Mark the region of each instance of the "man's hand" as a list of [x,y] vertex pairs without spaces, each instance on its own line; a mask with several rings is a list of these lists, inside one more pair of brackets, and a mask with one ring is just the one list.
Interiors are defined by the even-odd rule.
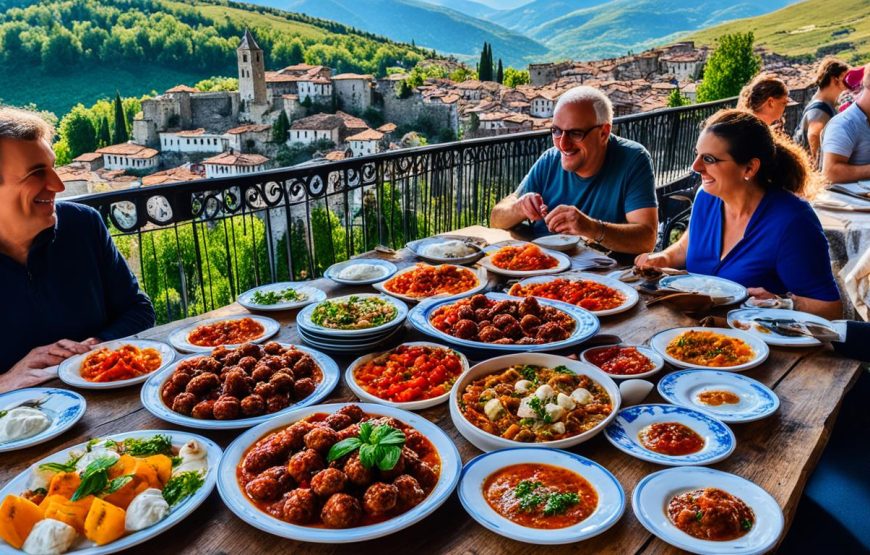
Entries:
[[56,368],[49,368],[57,365],[69,357],[89,351],[92,345],[100,341],[96,338],[91,338],[83,342],[79,342],[64,339],[51,344],[34,348],[8,371],[0,376],[0,392],[38,385],[57,376]]
[[549,230],[554,233],[562,233],[586,237],[592,239],[596,238],[596,232],[597,222],[593,220],[581,212],[578,208],[568,205],[560,205],[547,214],[544,220]]
[[537,193],[526,193],[517,199],[517,205],[524,216],[528,219],[533,222],[543,219],[547,216],[548,210],[547,206],[544,204],[541,195]]

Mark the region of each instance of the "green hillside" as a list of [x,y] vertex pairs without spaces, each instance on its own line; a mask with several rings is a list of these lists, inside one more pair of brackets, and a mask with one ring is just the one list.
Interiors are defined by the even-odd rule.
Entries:
[[411,67],[432,53],[410,45],[397,43],[376,35],[355,30],[342,24],[269,8],[219,0],[45,0],[37,1],[15,0],[18,6],[0,12],[0,102],[16,105],[34,105],[62,117],[76,103],[88,105],[101,98],[112,96],[116,89],[123,95],[136,97],[183,83],[191,85],[212,75],[237,75],[235,49],[245,28],[251,28],[264,51],[267,69],[276,69],[300,62],[329,66],[340,72],[359,72],[383,75],[390,66]]
[[734,21],[685,36],[699,44],[713,44],[718,37],[727,33],[752,31],[755,35],[756,43],[776,53],[790,56],[815,58],[831,53],[851,64],[858,64],[870,61],[870,0],[807,0],[766,15]]

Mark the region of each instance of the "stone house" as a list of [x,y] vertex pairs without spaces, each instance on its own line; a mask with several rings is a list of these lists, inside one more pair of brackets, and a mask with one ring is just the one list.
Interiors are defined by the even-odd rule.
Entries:
[[371,106],[372,100],[373,76],[350,73],[345,73],[332,76],[332,82],[338,104],[343,110],[351,110],[361,113]]
[[270,160],[266,157],[258,154],[251,154],[237,153],[231,151],[206,159],[202,163],[205,167],[205,174],[206,178],[226,177],[244,175],[266,170],[266,163]]
[[221,151],[228,149],[242,153],[262,150],[265,144],[271,141],[271,132],[272,126],[268,124],[248,124],[230,129],[223,135],[225,143],[225,148]]
[[165,152],[194,153],[218,153],[226,150],[224,137],[220,134],[207,133],[204,128],[200,128],[192,130],[174,131],[160,132],[160,149]]
[[370,129],[366,130],[351,136],[346,140],[355,158],[356,157],[377,153],[382,151],[382,144],[385,136],[382,132]]
[[92,171],[103,168],[103,155],[96,152],[91,152],[89,153],[84,153],[73,159],[71,162]]
[[344,120],[337,115],[319,113],[294,121],[291,125],[288,138],[288,144],[298,143],[307,144],[311,144],[319,140],[325,139],[337,145],[340,141],[340,135],[344,126]]
[[110,170],[149,170],[156,169],[159,165],[159,152],[154,149],[128,142],[120,144],[108,146],[95,151],[103,156],[103,168]]

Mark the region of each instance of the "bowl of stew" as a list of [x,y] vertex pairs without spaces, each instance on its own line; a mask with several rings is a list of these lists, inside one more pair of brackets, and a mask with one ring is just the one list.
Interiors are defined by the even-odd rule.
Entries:
[[601,431],[612,421],[619,409],[621,400],[618,387],[606,373],[590,364],[556,355],[539,353],[523,353],[495,357],[478,364],[462,375],[452,389],[449,404],[452,421],[459,432],[470,442],[483,451],[529,446],[559,448],[568,448],[586,441]]
[[585,350],[580,355],[580,359],[601,369],[615,380],[633,379],[641,379],[649,377],[660,371],[664,365],[664,359],[651,348],[643,346],[634,346],[622,344],[593,347]]

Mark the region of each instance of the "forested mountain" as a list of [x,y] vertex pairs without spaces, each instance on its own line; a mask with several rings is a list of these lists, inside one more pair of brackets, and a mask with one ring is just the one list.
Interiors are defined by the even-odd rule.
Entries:
[[713,44],[718,37],[726,33],[753,31],[757,44],[784,55],[818,57],[832,53],[850,64],[867,63],[870,59],[870,3],[866,0],[807,0],[772,13],[724,24],[687,36],[700,44]]
[[0,14],[0,97],[6,103],[22,105],[32,103],[61,115],[78,102],[89,104],[118,90],[125,96],[138,96],[154,89],[161,91],[181,82],[192,84],[211,75],[236,75],[236,50],[245,28],[251,28],[264,51],[268,70],[300,62],[327,65],[341,72],[384,73],[388,66],[411,67],[432,52],[394,42],[379,36],[354,30],[341,24],[268,8],[223,1],[117,0],[43,0],[18,8],[8,9]]
[[426,3],[451,9],[476,18],[485,19],[499,11],[499,9],[471,0],[424,0]]
[[250,0],[258,4],[273,6],[322,18],[327,18],[367,31],[388,36],[393,39],[409,43],[413,40],[416,44],[435,49],[443,54],[454,54],[467,61],[478,57],[484,42],[492,44],[495,58],[502,58],[506,65],[523,66],[531,60],[546,59],[548,51],[546,47],[518,32],[508,30],[496,24],[469,16],[455,10],[415,0]]

